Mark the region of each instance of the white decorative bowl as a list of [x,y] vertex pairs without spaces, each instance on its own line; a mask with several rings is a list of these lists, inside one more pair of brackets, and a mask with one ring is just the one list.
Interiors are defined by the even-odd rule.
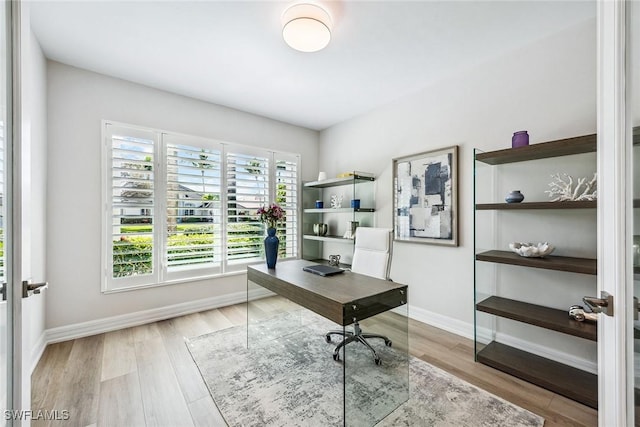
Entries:
[[555,247],[551,245],[546,242],[542,243],[528,243],[514,242],[509,244],[510,249],[514,252],[521,256],[526,257],[543,257],[550,254],[554,251]]

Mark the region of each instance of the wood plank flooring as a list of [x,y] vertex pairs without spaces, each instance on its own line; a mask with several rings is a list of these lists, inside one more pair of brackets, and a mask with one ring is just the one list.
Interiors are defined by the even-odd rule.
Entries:
[[[184,337],[191,337],[246,323],[246,310],[244,304],[239,304],[76,340],[48,345],[32,377],[32,410],[70,410],[70,419],[66,421],[54,421],[34,420],[32,426],[112,426],[116,427],[159,426],[177,427],[202,426],[222,427],[226,425],[215,405],[184,343]],[[409,343],[410,353],[483,389],[546,418],[545,426],[597,426],[597,411],[551,392],[478,363],[474,363],[472,341],[410,319],[409,324]],[[256,306],[266,316],[289,310],[294,306],[280,297],[271,297],[260,301]]]

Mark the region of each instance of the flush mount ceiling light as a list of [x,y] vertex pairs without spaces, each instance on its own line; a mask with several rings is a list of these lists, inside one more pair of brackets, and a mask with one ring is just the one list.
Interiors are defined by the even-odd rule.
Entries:
[[285,41],[291,48],[304,52],[315,52],[320,50],[327,46],[331,38],[331,20],[328,12],[318,5],[310,4],[297,4],[291,6],[285,10],[282,16],[283,32],[283,37]]

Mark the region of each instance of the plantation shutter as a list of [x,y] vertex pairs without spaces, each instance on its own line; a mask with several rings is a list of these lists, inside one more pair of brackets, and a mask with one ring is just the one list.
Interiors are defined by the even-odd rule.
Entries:
[[[102,219],[103,230],[102,289],[106,292],[212,278],[221,274],[244,271],[248,263],[264,260],[265,225],[260,222],[256,213],[259,208],[276,202],[284,211],[286,217],[278,224],[277,235],[280,239],[279,258],[297,257],[299,249],[299,155],[285,153],[275,153],[266,149],[240,145],[111,122],[103,120],[103,197],[105,201]],[[1,248],[3,219],[0,211],[0,279],[4,273]],[[0,209],[3,202],[4,183],[0,177]],[[0,150],[0,176],[4,156]]]
[[299,201],[298,184],[298,172],[299,162],[297,156],[275,153],[275,200],[278,205],[284,209],[286,215],[285,220],[278,228],[277,234],[280,240],[279,258],[297,257],[298,253],[298,243],[297,239],[298,231],[298,205]]
[[257,209],[269,203],[269,163],[267,151],[262,155],[255,150],[243,151],[235,147],[226,153],[227,199],[227,231],[226,235],[227,249],[227,262],[231,266],[260,259],[263,252],[263,241],[265,234],[263,226],[258,220],[256,213]]
[[[151,282],[150,276],[156,273],[154,258],[154,242],[156,181],[154,177],[155,145],[155,134],[151,132],[122,128],[107,124],[107,143],[110,150],[110,194],[111,228],[109,237],[111,242],[111,279],[129,278],[128,282]],[[141,280],[131,280],[137,277]],[[150,277],[144,280],[144,276]]]
[[203,142],[199,144],[197,139],[170,135],[162,135],[166,153],[166,196],[167,206],[165,252],[167,274],[183,272],[187,270],[212,268],[218,271],[223,257],[221,248],[222,224],[221,197],[221,150],[219,144],[216,149]]

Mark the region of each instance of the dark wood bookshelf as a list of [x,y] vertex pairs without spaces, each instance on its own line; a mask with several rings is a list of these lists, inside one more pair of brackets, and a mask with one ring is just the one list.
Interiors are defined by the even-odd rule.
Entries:
[[476,210],[512,210],[557,209],[586,209],[597,208],[597,201],[593,201],[561,201],[553,202],[549,201],[545,202],[506,203],[488,203],[476,204]]
[[476,304],[477,310],[506,318],[548,329],[567,334],[595,341],[597,340],[597,324],[593,322],[581,322],[571,319],[566,311],[495,296],[492,296]]
[[374,181],[376,178],[370,175],[357,174],[357,173],[346,177],[334,178],[325,179],[327,180],[308,182],[304,183],[304,187],[324,188],[357,183],[361,182]]
[[586,153],[595,152],[597,148],[597,139],[595,134],[587,135],[552,141],[534,144],[522,147],[506,149],[476,154],[476,160],[488,164],[495,165],[547,158]]
[[481,261],[529,267],[568,272],[597,275],[597,260],[589,258],[580,258],[557,256],[547,256],[543,258],[523,257],[512,252],[506,251],[492,250],[476,254],[476,260]]
[[596,409],[598,405],[598,384],[597,375],[554,361],[496,342],[492,342],[476,354],[477,361],[547,389]]

